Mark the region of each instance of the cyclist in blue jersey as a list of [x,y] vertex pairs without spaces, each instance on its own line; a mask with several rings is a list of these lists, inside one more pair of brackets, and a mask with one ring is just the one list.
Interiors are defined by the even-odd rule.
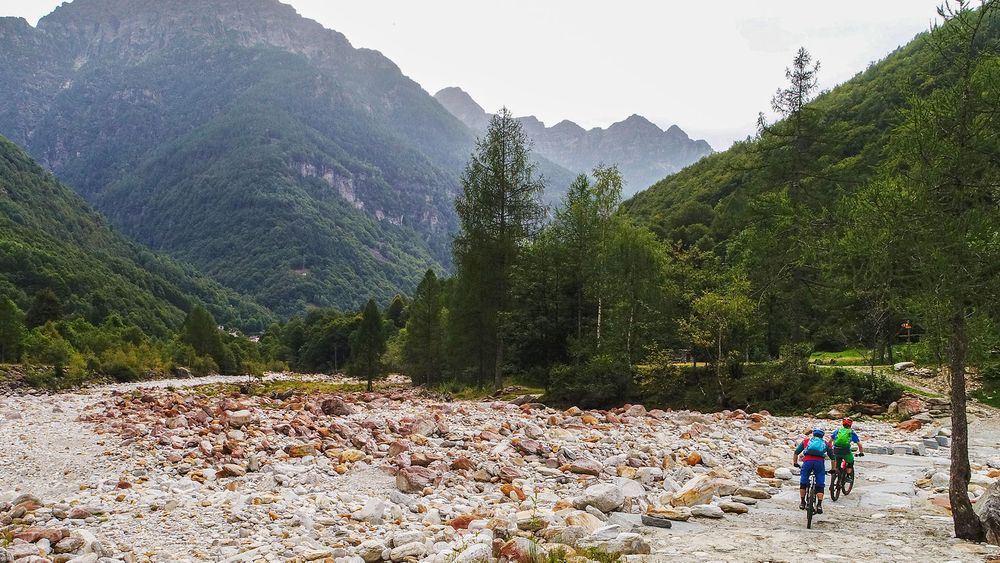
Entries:
[[826,459],[834,460],[834,455],[832,449],[824,439],[825,431],[821,428],[815,428],[809,438],[798,444],[793,455],[793,465],[800,468],[798,456],[802,455],[802,460],[800,476],[800,509],[806,509],[805,497],[809,484],[809,475],[815,475],[816,479],[817,499],[816,514],[823,514],[822,503],[824,497],[825,477],[826,473],[825,464]]

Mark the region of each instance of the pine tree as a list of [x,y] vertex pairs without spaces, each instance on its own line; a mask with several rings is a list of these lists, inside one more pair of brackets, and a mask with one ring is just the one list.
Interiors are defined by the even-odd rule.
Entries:
[[441,285],[433,270],[428,270],[417,288],[409,309],[408,320],[406,324],[406,339],[403,349],[403,358],[414,381],[429,384],[440,377],[443,357],[443,318]]
[[367,379],[367,390],[372,392],[374,379],[382,374],[381,358],[386,349],[386,340],[382,322],[382,318],[374,299],[370,299],[362,312],[360,322],[351,339],[351,371],[353,375]]
[[505,107],[492,118],[484,138],[480,139],[463,175],[463,191],[456,201],[456,210],[461,223],[461,230],[453,245],[457,271],[454,328],[460,333],[456,341],[461,343],[481,382],[492,381],[494,386],[499,387],[505,360],[504,324],[510,310],[511,296],[511,275],[525,243],[534,233],[544,217],[545,210],[539,201],[544,185],[536,175],[529,157],[529,142],[520,125]]
[[197,305],[189,312],[184,322],[180,335],[181,341],[191,346],[199,357],[211,357],[222,372],[227,373],[235,369],[234,361],[231,355],[227,350],[220,331],[213,316],[203,306]]
[[386,320],[390,321],[394,327],[398,329],[406,326],[408,313],[406,299],[402,296],[397,294],[387,308],[385,314]]

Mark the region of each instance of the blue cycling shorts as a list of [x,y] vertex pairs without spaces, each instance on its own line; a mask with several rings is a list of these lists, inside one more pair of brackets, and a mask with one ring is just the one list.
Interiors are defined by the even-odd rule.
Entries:
[[801,462],[800,483],[800,487],[808,487],[809,483],[809,475],[812,473],[816,475],[816,482],[817,488],[820,492],[825,486],[825,460],[805,460]]

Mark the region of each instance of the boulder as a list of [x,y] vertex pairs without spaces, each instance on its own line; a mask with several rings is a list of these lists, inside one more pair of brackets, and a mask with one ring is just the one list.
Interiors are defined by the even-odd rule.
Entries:
[[726,513],[741,514],[747,513],[749,509],[747,505],[742,503],[731,501],[721,501],[718,506],[721,510]]
[[536,543],[526,538],[520,537],[516,537],[503,544],[499,551],[500,559],[520,563],[529,563],[533,561],[545,561],[545,550]]
[[358,555],[367,563],[374,563],[382,560],[382,555],[386,548],[385,544],[378,540],[371,539],[373,540],[367,540],[361,543],[358,548]]
[[775,478],[775,468],[770,466],[761,465],[756,467],[756,472],[758,476],[766,478]]
[[582,510],[576,510],[566,515],[564,519],[566,526],[571,527],[578,527],[584,529],[588,534],[593,532],[603,526],[604,522],[594,515]]
[[574,461],[569,464],[569,471],[573,473],[586,475],[599,476],[603,468],[603,464],[595,460],[588,458],[583,458]]
[[896,425],[897,429],[909,432],[913,432],[920,429],[923,423],[918,420],[911,419],[902,422]]
[[724,517],[724,510],[718,506],[707,504],[701,504],[691,507],[691,516],[717,519]]
[[368,500],[360,510],[356,511],[351,515],[354,520],[367,522],[375,524],[381,524],[386,506],[384,500],[372,498]]
[[426,554],[426,547],[422,541],[414,541],[393,548],[390,553],[390,559],[393,561],[400,561],[410,559],[422,559]]
[[325,415],[332,416],[349,416],[355,414],[356,410],[340,398],[335,397],[326,399],[321,403],[321,410]]
[[923,401],[917,398],[903,398],[896,402],[896,413],[908,416],[913,416],[924,411],[925,407]]
[[893,365],[893,369],[896,371],[902,371],[915,366],[914,362],[904,361],[905,362],[900,362]]
[[733,493],[734,495],[759,500],[765,500],[771,498],[770,493],[763,489],[748,487],[738,487]]
[[662,507],[650,507],[647,512],[651,516],[664,518],[669,520],[678,521],[688,521],[692,515],[691,510],[687,507],[673,507],[666,506]]
[[732,480],[721,478],[716,478],[706,475],[699,475],[690,480],[675,493],[671,502],[673,507],[684,506],[691,507],[695,505],[706,504],[715,496],[727,496],[736,492],[738,485]]
[[855,411],[868,416],[874,416],[884,414],[887,410],[885,406],[872,403],[858,403],[853,405],[852,409]]
[[985,534],[986,541],[995,545],[1000,545],[1000,480],[991,485],[983,495],[974,505],[974,510],[983,526]]
[[793,477],[792,470],[786,467],[777,468],[774,473],[774,478],[784,480],[791,480]]
[[234,428],[239,428],[250,424],[252,420],[252,415],[250,411],[246,410],[238,410],[236,411],[228,411],[226,414],[230,426]]
[[398,489],[403,492],[410,493],[417,493],[422,492],[425,488],[435,486],[441,477],[434,471],[425,467],[415,466],[401,468],[396,477],[396,484]]
[[659,528],[671,528],[672,524],[670,520],[666,518],[648,514],[644,514],[640,516],[642,525]]
[[582,495],[574,500],[574,506],[578,509],[583,510],[588,506],[592,506],[604,513],[608,513],[622,506],[625,500],[625,495],[621,488],[609,483],[602,483],[593,485],[587,488]]
[[13,539],[18,539],[30,543],[35,543],[42,539],[46,540],[51,544],[55,544],[64,538],[69,536],[69,531],[64,529],[40,528],[29,528],[13,535]]
[[493,560],[492,551],[489,545],[482,543],[474,543],[465,549],[454,558],[453,563],[481,563],[488,562]]
[[643,417],[647,415],[647,411],[643,405],[633,405],[625,410],[624,415],[632,417]]

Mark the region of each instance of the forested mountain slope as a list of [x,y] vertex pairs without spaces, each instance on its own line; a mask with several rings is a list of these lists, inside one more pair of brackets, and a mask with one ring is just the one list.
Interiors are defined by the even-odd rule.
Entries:
[[344,36],[303,17],[277,0],[76,0],[58,8],[33,28],[22,19],[0,18],[0,130],[105,213],[112,223],[137,240],[191,263],[229,287],[249,295],[279,313],[289,314],[313,305],[354,306],[372,296],[383,299],[413,288],[427,267],[444,268],[450,261],[449,242],[456,222],[452,205],[463,166],[475,142],[473,133],[377,51],[353,48]]
[[152,334],[162,335],[179,327],[186,312],[199,303],[205,305],[221,323],[251,331],[262,331],[273,318],[265,309],[170,259],[158,256],[112,230],[104,219],[94,211],[77,195],[57,181],[10,141],[0,137],[0,298],[11,298],[24,310],[28,310],[38,292],[52,289],[67,315],[80,315],[99,325],[112,313]]
[[[925,94],[936,85],[928,67],[932,57],[925,45],[926,34],[921,36],[831,91],[822,94],[807,106],[818,118],[811,146],[816,158],[810,164],[811,189],[822,193],[822,200],[831,201],[861,185],[873,175],[881,162],[891,132],[901,119],[900,111],[905,107],[908,96]],[[756,197],[774,190],[770,170],[779,157],[764,150],[760,141],[750,139],[733,145],[729,150],[709,156],[676,174],[663,179],[625,203],[624,208],[629,214],[653,229],[660,237],[709,248],[736,235],[755,218],[749,203]]]

